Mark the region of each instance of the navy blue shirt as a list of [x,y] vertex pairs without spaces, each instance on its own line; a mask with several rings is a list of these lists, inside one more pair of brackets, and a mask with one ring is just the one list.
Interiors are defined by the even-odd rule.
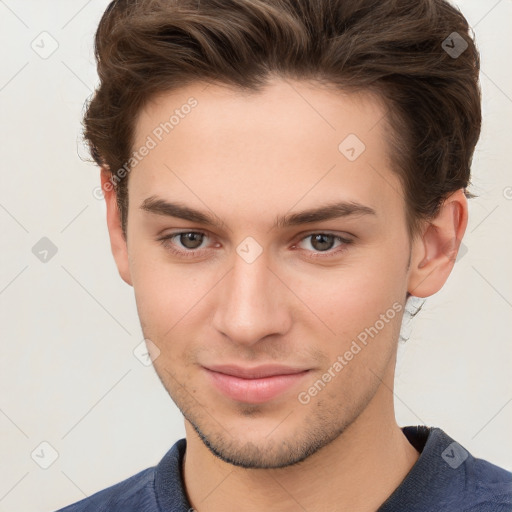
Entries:
[[[401,483],[376,512],[512,512],[512,473],[485,460],[476,458],[439,428],[423,426],[409,426],[401,428],[408,440],[420,453],[419,458]],[[129,478],[57,512],[189,512],[192,508],[187,499],[181,474],[182,462],[186,447],[186,439],[179,439],[155,467],[148,468]]]

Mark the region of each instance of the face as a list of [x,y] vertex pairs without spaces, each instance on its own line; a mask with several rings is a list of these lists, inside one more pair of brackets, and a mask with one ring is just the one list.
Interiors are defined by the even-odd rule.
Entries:
[[246,467],[283,467],[303,460],[338,437],[365,411],[391,373],[407,290],[408,264],[411,248],[407,233],[404,202],[399,181],[390,168],[385,140],[384,107],[371,96],[344,94],[302,82],[274,80],[259,93],[248,94],[216,85],[197,84],[160,96],[146,106],[137,120],[134,149],[152,147],[130,172],[126,280],[133,285],[144,337],[149,340],[158,376],[188,422],[213,453],[231,463]]

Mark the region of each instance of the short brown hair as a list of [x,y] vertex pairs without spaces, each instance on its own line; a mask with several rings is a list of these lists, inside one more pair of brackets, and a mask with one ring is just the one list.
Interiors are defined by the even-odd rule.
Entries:
[[[129,161],[134,139],[134,120],[147,101],[158,94],[185,86],[196,81],[215,82],[258,92],[272,75],[327,84],[346,92],[365,91],[377,94],[387,107],[390,159],[404,189],[409,235],[415,235],[420,221],[434,217],[444,199],[453,191],[463,188],[467,196],[472,156],[481,130],[481,95],[479,83],[479,55],[465,16],[445,0],[118,0],[110,3],[102,17],[94,39],[100,83],[87,107],[84,119],[84,136],[95,162],[109,169],[113,176]],[[128,202],[127,177],[114,183],[125,237]],[[463,47],[459,56],[448,51],[456,42]]]

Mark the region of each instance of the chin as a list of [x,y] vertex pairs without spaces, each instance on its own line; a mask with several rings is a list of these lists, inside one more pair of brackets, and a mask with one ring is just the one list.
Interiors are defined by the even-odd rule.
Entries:
[[[283,429],[278,433],[273,431],[267,424],[267,429],[254,429],[250,432],[236,427],[207,434],[192,421],[188,420],[200,439],[214,456],[229,464],[248,469],[274,469],[292,466],[300,463],[334,440],[340,435],[342,431],[332,432],[330,436],[324,431],[318,430],[309,432],[305,429],[301,429],[301,435],[296,435]],[[238,436],[242,431],[244,436]]]

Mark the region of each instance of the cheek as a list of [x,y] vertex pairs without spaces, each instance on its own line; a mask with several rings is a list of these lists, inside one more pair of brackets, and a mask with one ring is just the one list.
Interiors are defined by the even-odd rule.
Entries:
[[[334,361],[339,354],[343,354],[349,350],[354,339],[363,348],[372,343],[378,350],[364,350],[365,356],[356,356],[358,360],[377,357],[391,350],[399,333],[406,288],[404,283],[405,269],[395,252],[383,257],[377,254],[358,264],[352,264],[336,269],[332,268],[322,277],[312,275],[301,279],[298,294],[308,308],[308,322],[303,318],[296,321],[308,324],[312,330],[319,332],[317,325],[321,325],[322,332],[325,336],[324,350],[330,354],[330,359]],[[402,253],[402,258],[405,262],[406,254]]]
[[331,268],[329,274],[322,277],[312,275],[307,279],[302,278],[297,295],[303,298],[303,302],[338,333],[342,326],[356,325],[370,321],[374,322],[383,313],[401,298],[404,287],[404,272],[395,267],[386,268],[378,264],[362,267],[352,266],[336,270]]
[[168,338],[182,326],[189,324],[200,310],[197,306],[201,301],[207,290],[214,286],[217,273],[195,270],[194,265],[175,265],[168,261],[157,251],[134,250],[131,265],[131,274],[138,313],[143,327],[157,339]]

